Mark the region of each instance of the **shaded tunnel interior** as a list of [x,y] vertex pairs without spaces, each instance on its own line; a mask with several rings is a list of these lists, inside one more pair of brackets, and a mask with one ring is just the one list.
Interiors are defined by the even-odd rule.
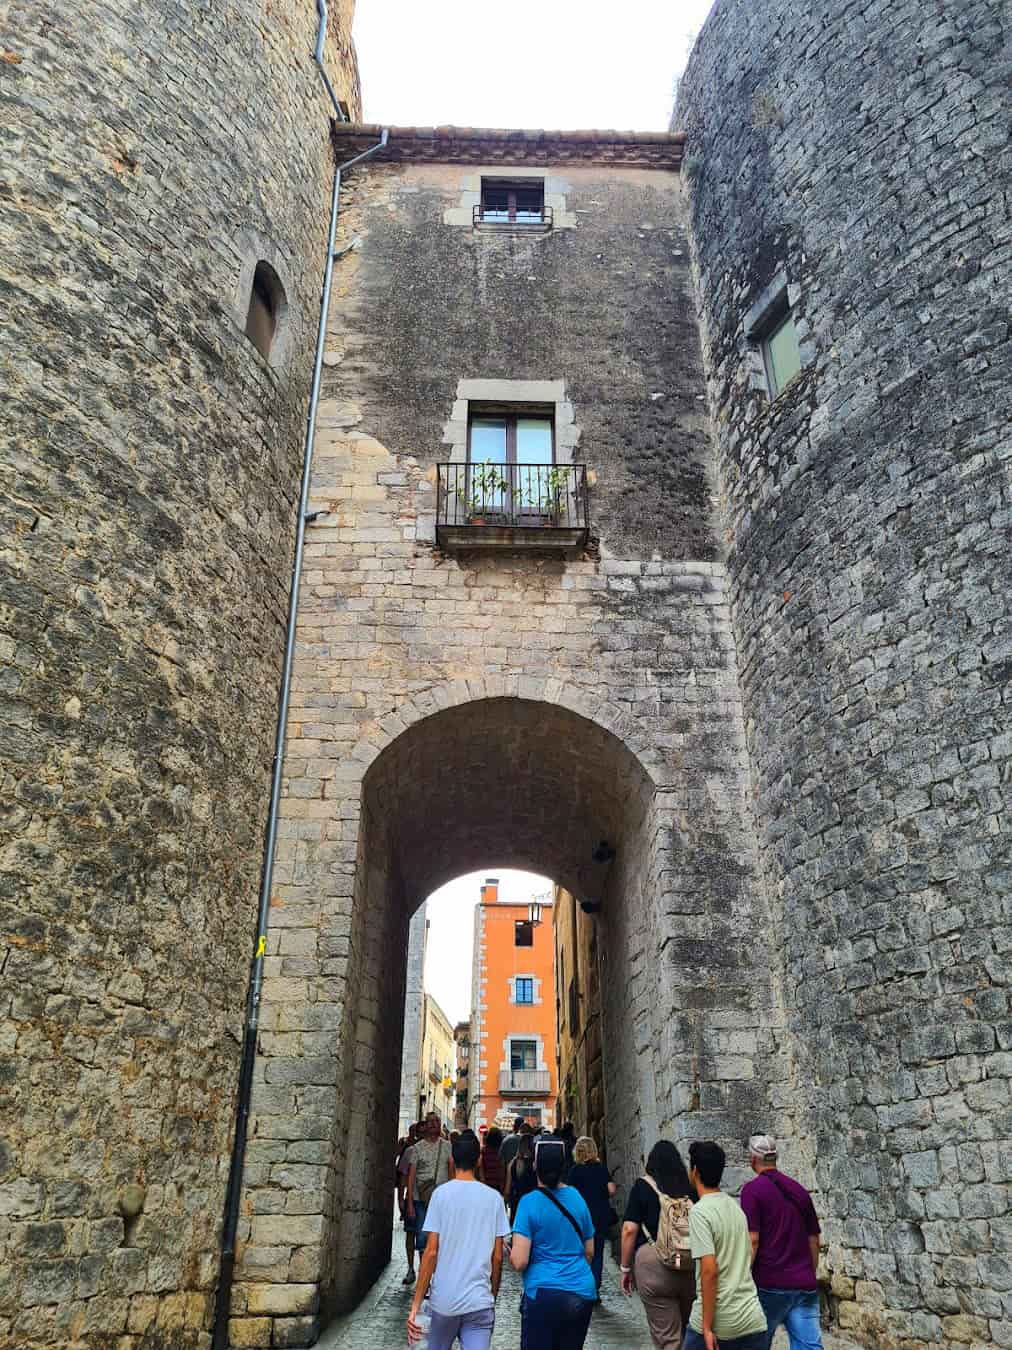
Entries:
[[[348,1129],[335,1142],[321,1290],[324,1313],[346,1310],[363,1294],[389,1258],[391,1226],[390,1173],[397,1122],[408,920],[426,896],[453,877],[487,866],[522,868],[549,876],[581,898],[599,901],[606,943],[624,945],[630,933],[642,933],[645,883],[654,865],[653,784],[636,758],[614,734],[564,707],[514,698],[480,700],[434,714],[406,730],[373,762],[364,780],[347,998],[353,1013],[344,1024],[355,1031],[345,1051]],[[604,1010],[610,1058],[631,1054],[632,1023],[618,1007]],[[609,1157],[619,1163],[622,1148],[638,1148],[638,1133],[618,1112]],[[615,849],[615,858],[603,862],[593,857],[603,839]]]

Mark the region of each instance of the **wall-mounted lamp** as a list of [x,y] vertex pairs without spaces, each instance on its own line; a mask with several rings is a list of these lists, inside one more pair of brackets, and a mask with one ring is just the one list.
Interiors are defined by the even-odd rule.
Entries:
[[528,921],[531,926],[537,926],[541,924],[542,920],[542,905],[539,901],[533,900],[529,903],[528,912]]
[[608,841],[602,839],[595,848],[592,857],[595,862],[601,864],[607,863],[613,860],[615,856],[615,850]]

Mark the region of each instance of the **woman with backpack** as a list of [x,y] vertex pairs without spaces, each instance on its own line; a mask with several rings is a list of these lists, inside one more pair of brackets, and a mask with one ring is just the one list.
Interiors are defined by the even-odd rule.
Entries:
[[537,1186],[534,1164],[534,1142],[528,1126],[522,1133],[516,1153],[508,1166],[503,1192],[512,1225],[520,1200]]
[[651,1336],[657,1350],[681,1350],[695,1291],[694,1268],[688,1239],[688,1215],[695,1197],[687,1173],[675,1144],[661,1139],[651,1148],[643,1177],[637,1179],[631,1188],[622,1225],[621,1244],[622,1292],[630,1297],[636,1287],[643,1303]]
[[514,1223],[510,1260],[514,1269],[523,1274],[524,1294],[521,1306],[521,1344],[524,1350],[582,1350],[596,1299],[596,1289],[590,1265],[594,1251],[594,1225],[585,1201],[575,1188],[560,1183],[566,1166],[565,1144],[561,1140],[539,1139],[534,1160],[538,1186],[521,1200]]

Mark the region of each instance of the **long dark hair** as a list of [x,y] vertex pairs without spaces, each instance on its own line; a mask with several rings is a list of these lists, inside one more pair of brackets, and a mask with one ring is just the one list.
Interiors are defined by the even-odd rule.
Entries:
[[566,1153],[564,1141],[541,1139],[535,1153],[535,1169],[539,1182],[549,1190],[555,1190],[559,1185],[566,1167]]
[[696,1198],[688,1176],[686,1169],[676,1146],[668,1140],[660,1140],[655,1143],[648,1157],[645,1170],[663,1193],[674,1198],[683,1197]]
[[522,1164],[520,1168],[514,1167],[514,1174],[523,1175],[527,1167],[533,1167],[534,1157],[534,1146],[532,1137],[524,1132],[520,1137],[514,1162]]

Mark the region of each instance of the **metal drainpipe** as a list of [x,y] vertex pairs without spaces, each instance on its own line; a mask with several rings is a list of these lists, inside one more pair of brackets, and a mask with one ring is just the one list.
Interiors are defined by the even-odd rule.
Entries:
[[[293,562],[268,815],[255,940],[249,984],[232,1153],[227,1186],[213,1336],[213,1350],[228,1350],[228,1325],[254,1066],[256,1057],[259,1018],[284,759],[284,751],[296,633],[298,604],[305,536],[311,483],[312,463],[334,260],[348,250],[334,251],[342,174],[386,146],[389,133],[385,127],[378,142],[335,168],[331,202],[327,253],[303,457],[300,500],[297,516],[295,554]],[[327,19],[327,0],[317,0],[319,27],[314,57],[339,121],[347,121],[321,62]]]

